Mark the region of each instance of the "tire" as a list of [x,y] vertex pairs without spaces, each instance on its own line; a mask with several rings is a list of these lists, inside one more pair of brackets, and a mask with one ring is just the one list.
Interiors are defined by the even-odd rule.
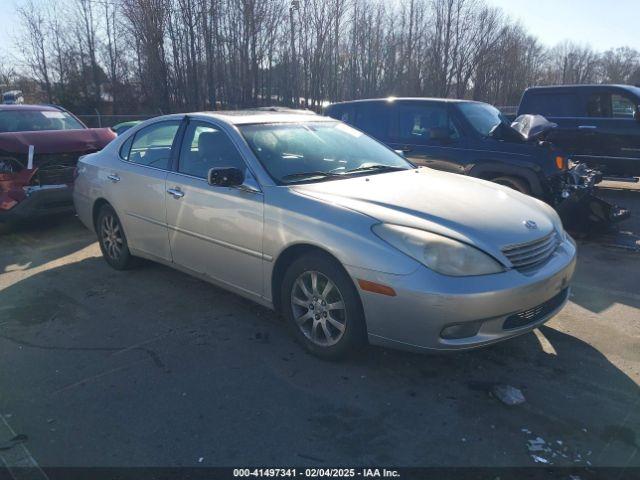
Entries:
[[117,270],[125,270],[131,268],[134,264],[135,259],[130,253],[124,230],[116,213],[112,207],[108,205],[104,205],[100,210],[97,218],[96,227],[100,248],[104,258],[111,267]]
[[499,177],[492,179],[493,182],[502,185],[506,186],[521,193],[528,195],[531,195],[531,189],[529,185],[526,181],[516,177],[505,176],[503,177]]
[[[366,330],[363,311],[358,293],[352,281],[340,264],[328,255],[320,253],[311,253],[298,258],[288,267],[283,278],[281,298],[282,313],[297,340],[311,353],[323,359],[334,360],[342,358],[349,354],[353,353],[366,343]],[[327,279],[333,286],[327,290],[328,285]]]

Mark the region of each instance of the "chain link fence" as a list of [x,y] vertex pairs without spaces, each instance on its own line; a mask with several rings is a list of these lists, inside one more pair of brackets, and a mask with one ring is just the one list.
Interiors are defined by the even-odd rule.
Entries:
[[163,114],[160,112],[153,114],[128,114],[108,115],[97,112],[96,114],[82,115],[75,115],[89,127],[92,128],[113,127],[113,126],[123,122],[142,120],[144,120],[158,116]]

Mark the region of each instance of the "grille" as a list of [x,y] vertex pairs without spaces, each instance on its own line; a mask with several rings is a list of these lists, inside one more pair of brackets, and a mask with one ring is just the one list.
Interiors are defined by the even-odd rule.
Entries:
[[42,155],[37,155],[34,159],[34,163],[37,169],[31,183],[34,185],[47,185],[70,184],[74,182],[74,171],[80,154],[46,154]]
[[504,330],[519,328],[535,322],[545,317],[562,305],[562,303],[566,300],[569,290],[570,289],[566,288],[560,292],[560,293],[543,303],[530,309],[508,316],[503,325]]
[[504,247],[502,251],[516,269],[520,271],[526,271],[534,269],[546,262],[556,249],[559,243],[557,235],[555,231],[550,234],[535,241]]

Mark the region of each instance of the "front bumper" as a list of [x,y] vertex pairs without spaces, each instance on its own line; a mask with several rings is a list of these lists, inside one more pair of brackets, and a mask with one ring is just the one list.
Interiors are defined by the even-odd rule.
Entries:
[[[346,267],[353,279],[363,279],[389,286],[395,290],[396,296],[392,297],[360,290],[360,294],[366,319],[369,343],[416,351],[433,350],[454,350],[474,348],[486,345],[525,333],[546,322],[560,310],[566,302],[569,292],[569,284],[575,268],[576,256],[576,245],[568,236],[544,265],[535,271],[527,274],[512,270],[498,274],[474,277],[452,277],[440,275],[422,266],[410,275],[394,275],[352,267]],[[477,333],[465,338],[443,338],[443,330],[453,326],[473,324],[478,326]]]
[[72,193],[72,186],[65,184],[60,185],[53,185],[24,187],[24,197],[20,200],[16,200],[12,198],[0,198],[0,205],[4,208],[0,208],[0,221],[12,221],[41,216],[68,213],[74,212]]

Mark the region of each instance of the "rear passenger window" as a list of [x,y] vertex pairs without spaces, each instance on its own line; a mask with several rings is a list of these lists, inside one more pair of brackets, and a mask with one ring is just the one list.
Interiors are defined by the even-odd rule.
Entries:
[[610,94],[604,93],[596,93],[590,95],[587,102],[587,115],[590,117],[611,117],[611,98]]
[[180,125],[180,121],[167,121],[154,124],[140,130],[135,134],[127,160],[133,163],[164,169],[168,169],[171,155],[171,150],[174,139]]
[[524,110],[528,113],[537,114],[549,117],[579,117],[584,115],[584,109],[580,109],[577,95],[570,93],[537,93],[531,95]]
[[390,106],[385,102],[378,102],[364,103],[356,103],[350,116],[352,118],[346,121],[372,136],[381,140],[389,138],[390,114]]
[[131,136],[121,145],[119,153],[121,158],[128,161],[132,143],[134,138],[135,137]]

